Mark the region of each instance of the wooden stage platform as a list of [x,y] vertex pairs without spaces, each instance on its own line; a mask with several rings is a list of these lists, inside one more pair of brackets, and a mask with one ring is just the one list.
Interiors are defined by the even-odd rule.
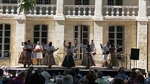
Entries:
[[[87,74],[89,70],[95,70],[93,69],[99,70],[103,72],[104,76],[109,76],[113,77],[118,74],[118,71],[119,67],[115,67],[112,69],[108,69],[105,67],[93,66],[88,69],[84,69],[86,68],[83,66],[75,66],[80,69],[80,74],[84,75],[83,76]],[[49,70],[48,66],[40,65],[35,65],[33,66],[35,71],[36,70],[38,69],[36,68],[40,68],[45,69],[51,74],[49,75],[53,75],[55,73],[56,74],[60,73],[63,74],[63,72],[66,68],[67,70],[67,68],[59,66],[52,66]],[[26,70],[29,68],[25,68],[22,66],[19,66],[15,67],[7,67],[9,72],[13,71],[11,70],[17,70],[15,71],[19,70],[17,71]],[[129,76],[130,76],[131,70],[129,70],[125,69],[125,73]]]

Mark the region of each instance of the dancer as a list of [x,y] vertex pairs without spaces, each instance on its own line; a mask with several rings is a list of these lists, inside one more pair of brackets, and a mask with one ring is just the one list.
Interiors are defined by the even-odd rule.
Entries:
[[70,41],[68,44],[68,46],[65,45],[66,40],[65,42],[64,40],[64,47],[68,48],[67,49],[66,53],[67,51],[67,54],[62,64],[63,67],[67,67],[70,68],[75,66],[74,60],[73,57],[73,50],[77,48],[77,47],[72,46]]
[[108,41],[104,46],[101,44],[100,44],[103,54],[102,58],[103,64],[102,62],[102,67],[107,66],[107,61],[106,60],[109,53],[110,43]]
[[[27,49],[30,55],[31,60],[33,56],[33,55],[32,51],[33,47],[30,40],[28,40],[27,43]],[[32,64],[33,66],[33,63]]]
[[52,42],[49,42],[49,45],[46,51],[47,51],[44,58],[43,63],[44,65],[48,65],[50,69],[51,67],[51,66],[56,64],[55,61],[54,56],[54,52],[58,50],[60,48],[55,49],[55,48],[52,44]]
[[95,64],[95,60],[96,50],[95,45],[92,39],[91,42],[92,55],[92,56]]
[[35,49],[34,49],[37,61],[37,65],[42,65],[43,53],[42,55],[43,48],[40,44],[40,42],[38,40],[36,47],[35,45]]
[[94,65],[95,67],[95,64],[92,57],[92,52],[91,54],[92,50],[91,47],[88,43],[86,48],[85,46],[83,50],[84,55],[85,55],[83,60],[82,61],[82,65],[87,67],[86,68],[87,70],[89,67]]
[[27,64],[29,67],[32,63],[31,59],[30,56],[31,58],[30,54],[27,49],[28,49],[27,46],[27,42],[24,42],[24,44],[22,48],[23,48],[23,52],[22,50],[21,54],[19,58],[19,62],[17,63],[20,63],[24,65],[24,67],[25,69]]
[[119,65],[117,59],[115,55],[115,53],[116,47],[115,49],[114,44],[111,44],[111,48],[109,48],[109,58],[111,58],[107,60],[108,66],[107,67],[108,69],[112,69],[114,65],[115,66],[118,66]]

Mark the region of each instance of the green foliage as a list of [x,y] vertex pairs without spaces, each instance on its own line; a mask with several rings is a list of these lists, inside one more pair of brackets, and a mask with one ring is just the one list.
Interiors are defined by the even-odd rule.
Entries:
[[20,11],[18,11],[20,15],[20,12],[24,11],[25,14],[27,11],[34,10],[36,1],[34,0],[21,0],[21,1],[18,6],[19,10]]

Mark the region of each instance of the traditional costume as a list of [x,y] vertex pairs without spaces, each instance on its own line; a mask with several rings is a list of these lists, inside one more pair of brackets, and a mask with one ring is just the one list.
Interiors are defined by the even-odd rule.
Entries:
[[24,64],[24,66],[25,68],[27,64],[28,66],[32,64],[30,53],[28,51],[27,43],[24,43],[26,44],[22,47],[23,49],[23,51],[22,51],[20,56],[19,59],[18,63]]
[[65,56],[63,63],[62,64],[63,67],[67,67],[70,68],[75,66],[74,60],[73,57],[73,52],[75,48],[76,48],[78,47],[71,46],[71,42],[67,43],[70,45],[68,46],[66,46],[64,42],[64,47],[68,48],[67,49],[66,53],[67,52],[66,58]]
[[38,41],[37,44],[35,47],[35,49],[34,49],[37,61],[37,64],[40,65],[42,64],[43,54],[42,55],[43,48]]
[[108,69],[112,69],[114,65],[115,66],[118,66],[119,65],[117,59],[116,55],[115,54],[115,50],[116,50],[113,45],[109,50],[110,53],[109,53],[107,61],[108,65],[107,66]]
[[54,57],[54,53],[57,49],[54,48],[54,46],[48,46],[46,51],[47,51],[43,60],[43,64],[46,65],[48,65],[50,68],[51,66],[56,64],[55,61]]
[[87,67],[85,68],[89,68],[91,66],[95,66],[95,64],[92,57],[92,53],[91,55],[92,50],[89,44],[88,46],[83,48],[84,58],[82,61],[82,65],[85,66]]
[[71,49],[71,48],[68,47],[67,52],[66,50],[67,54],[62,64],[63,67],[67,67],[70,68],[75,66],[75,65],[73,57],[73,53]]

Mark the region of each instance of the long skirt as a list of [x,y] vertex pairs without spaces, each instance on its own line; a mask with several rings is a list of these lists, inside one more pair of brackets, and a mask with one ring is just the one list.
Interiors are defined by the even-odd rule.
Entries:
[[82,59],[82,64],[80,64],[87,67],[94,66],[95,66],[95,64],[93,60],[92,55],[88,53],[89,54],[85,54],[85,56],[83,60]]
[[46,65],[53,66],[51,65],[56,65],[55,59],[54,58],[53,53],[46,53],[43,60],[43,64]]
[[28,64],[28,65],[32,64],[31,57],[29,52],[24,51],[20,53],[22,54],[20,55],[18,63],[24,64]]
[[74,60],[72,56],[73,55],[66,55],[64,60],[62,64],[63,67],[67,67],[70,68],[75,66]]
[[108,67],[109,66],[119,66],[117,59],[118,58],[114,55],[116,54],[109,54],[107,58]]

